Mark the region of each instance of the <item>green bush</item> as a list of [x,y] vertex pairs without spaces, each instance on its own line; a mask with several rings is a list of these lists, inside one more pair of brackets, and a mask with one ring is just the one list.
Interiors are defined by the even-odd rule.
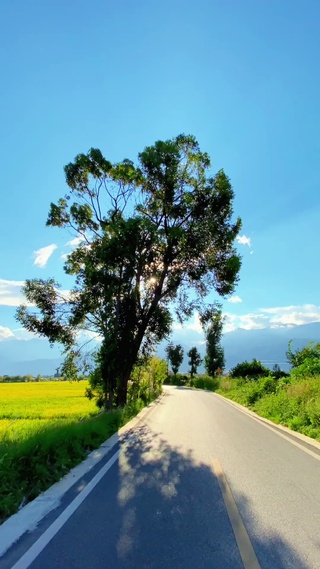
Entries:
[[164,383],[168,385],[183,386],[184,386],[188,383],[189,379],[189,376],[185,374],[181,374],[177,373],[176,375],[171,375],[167,376],[167,378]]
[[302,378],[310,376],[320,375],[320,359],[312,357],[309,357],[304,359],[303,363],[292,369],[291,374],[292,378]]
[[240,377],[247,378],[256,378],[270,375],[270,370],[264,367],[260,361],[253,359],[252,362],[245,361],[236,365],[230,372],[231,377],[236,378]]
[[135,367],[134,367],[128,387],[128,403],[130,404],[136,400],[142,400],[144,404],[148,404],[152,400],[161,392],[162,385],[165,381],[167,377],[167,365],[165,361],[157,357],[151,357],[140,361]]
[[191,378],[189,381],[189,386],[192,387],[214,391],[219,388],[219,380],[208,375],[199,375],[199,376]]
[[288,350],[286,354],[288,361],[291,365],[294,368],[298,367],[305,363],[306,360],[320,360],[320,343],[310,342],[300,350],[298,348],[296,351],[292,351],[293,341],[291,340],[288,345]]
[[309,436],[320,439],[320,375],[308,377],[298,378],[290,376],[277,380],[272,377],[261,378],[255,381],[249,380],[226,378],[220,378],[219,393],[243,405],[249,406],[260,415]]

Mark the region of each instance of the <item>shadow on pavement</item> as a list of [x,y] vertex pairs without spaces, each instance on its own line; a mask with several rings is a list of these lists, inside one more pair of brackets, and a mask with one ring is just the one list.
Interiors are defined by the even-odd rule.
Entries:
[[[119,459],[48,546],[32,564],[31,569],[91,568],[98,569],[108,567],[115,569],[168,569],[172,567],[184,569],[244,569],[238,551],[217,480],[210,467],[195,460],[191,451],[187,453],[169,445],[146,426],[142,425],[133,431],[122,448]],[[262,569],[316,569],[302,560],[294,550],[278,536],[269,534],[263,538],[255,537],[254,547]],[[241,507],[250,515],[250,503],[243,494],[236,499],[241,501]]]

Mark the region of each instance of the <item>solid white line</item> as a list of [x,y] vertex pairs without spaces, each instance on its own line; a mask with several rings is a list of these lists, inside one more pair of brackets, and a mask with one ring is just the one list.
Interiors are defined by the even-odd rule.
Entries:
[[[274,423],[274,427],[266,423],[263,417],[255,416],[251,411],[244,408],[239,408],[240,404],[234,405],[233,401],[226,398],[222,397],[225,402],[234,408],[238,410],[247,416],[250,417],[261,425],[268,429],[277,435],[290,443],[317,460],[320,461],[320,455],[307,448],[303,445],[295,441],[288,436],[278,430],[279,425],[275,424]],[[292,436],[295,436],[295,433],[293,431]],[[219,393],[214,395],[220,395]]]
[[117,460],[121,451],[119,449],[99,472],[95,476],[88,484],[85,488],[70,504],[53,523],[18,561],[16,563],[11,569],[27,569],[30,565],[38,556],[68,520],[112,466]]

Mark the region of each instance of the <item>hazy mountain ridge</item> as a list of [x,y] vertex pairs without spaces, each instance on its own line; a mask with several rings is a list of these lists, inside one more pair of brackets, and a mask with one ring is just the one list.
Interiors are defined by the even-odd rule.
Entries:
[[[277,363],[285,370],[289,370],[289,365],[286,359],[286,355],[289,341],[293,339],[293,345],[294,349],[301,348],[310,341],[320,341],[320,322],[297,326],[276,328],[268,328],[253,330],[237,329],[223,335],[222,342],[225,352],[227,370],[231,369],[238,363],[245,360],[249,361],[255,358],[262,361],[263,364],[271,368]],[[205,356],[205,347],[204,338],[202,334],[189,330],[184,329],[175,333],[173,341],[182,345],[184,349],[185,353],[193,346],[197,346],[201,355]],[[186,355],[180,371],[187,371],[188,367],[187,359]],[[160,357],[165,357],[164,349],[166,344],[162,344],[158,351]]]
[[[277,362],[284,370],[289,368],[286,358],[286,354],[289,340],[293,340],[294,349],[303,347],[309,341],[320,341],[320,322],[297,326],[277,328],[267,328],[255,330],[238,329],[223,335],[222,344],[225,350],[226,362],[226,369],[230,369],[240,362],[246,360],[252,360],[254,357],[261,360],[263,364],[271,368]],[[25,340],[9,339],[0,342],[0,375],[39,375],[50,375],[55,373],[62,360],[58,347],[51,348],[47,340],[37,339]],[[203,357],[205,353],[204,335],[200,333],[186,328],[176,330],[172,336],[172,340],[174,344],[180,343],[184,348],[185,356],[181,371],[186,372],[188,368],[186,352],[193,346],[197,347]],[[162,342],[157,351],[160,357],[166,358],[165,349],[168,342]]]

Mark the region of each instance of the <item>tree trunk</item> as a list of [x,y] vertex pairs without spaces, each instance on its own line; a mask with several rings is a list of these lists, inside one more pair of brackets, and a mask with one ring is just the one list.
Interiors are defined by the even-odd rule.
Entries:
[[114,397],[113,390],[111,390],[104,393],[104,404],[105,408],[107,411],[111,411],[113,407],[113,401]]
[[127,401],[127,396],[128,382],[130,378],[131,369],[130,372],[125,374],[122,378],[121,383],[118,388],[117,399],[117,406],[121,406],[122,407],[126,405]]

